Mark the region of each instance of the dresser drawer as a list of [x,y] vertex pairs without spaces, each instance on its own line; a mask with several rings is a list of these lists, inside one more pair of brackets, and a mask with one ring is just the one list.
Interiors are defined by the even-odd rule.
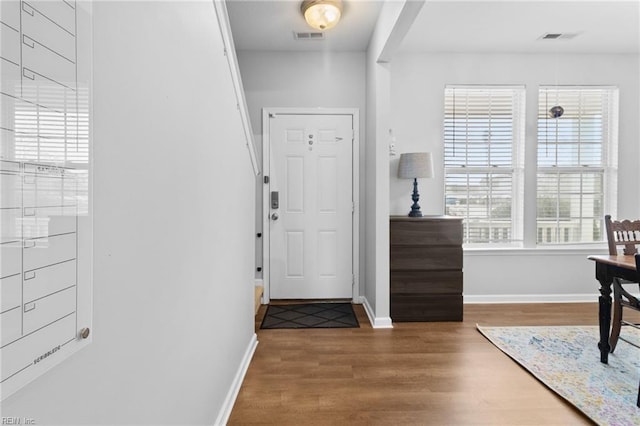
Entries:
[[391,308],[390,313],[392,320],[397,322],[420,321],[462,321],[463,317],[463,304],[462,295],[438,295],[430,296],[408,295],[391,295]]
[[462,271],[397,271],[391,274],[390,285],[390,290],[392,295],[399,294],[422,294],[426,295],[433,294],[462,294],[463,288],[463,275]]
[[390,245],[395,246],[438,245],[462,245],[462,226],[460,220],[448,220],[435,220],[391,221],[390,226]]
[[405,270],[462,270],[462,250],[461,246],[436,246],[432,247],[426,246],[391,246],[390,251],[390,268],[392,271]]

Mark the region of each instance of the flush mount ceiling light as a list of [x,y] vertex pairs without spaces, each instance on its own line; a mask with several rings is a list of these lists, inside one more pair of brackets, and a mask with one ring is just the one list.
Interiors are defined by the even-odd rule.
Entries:
[[301,5],[301,10],[306,21],[312,28],[323,31],[334,27],[340,19],[342,11],[342,0],[304,0]]

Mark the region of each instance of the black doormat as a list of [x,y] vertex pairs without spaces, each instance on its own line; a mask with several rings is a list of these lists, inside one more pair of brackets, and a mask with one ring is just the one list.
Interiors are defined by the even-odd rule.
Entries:
[[288,329],[311,328],[358,328],[359,324],[352,306],[350,303],[311,303],[309,304],[277,305],[269,305],[261,325],[261,329]]

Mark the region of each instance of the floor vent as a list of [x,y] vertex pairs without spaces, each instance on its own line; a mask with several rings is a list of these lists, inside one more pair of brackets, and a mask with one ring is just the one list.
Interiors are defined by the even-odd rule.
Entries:
[[299,40],[323,40],[324,38],[324,33],[320,32],[295,32],[294,30],[293,35],[294,33],[294,39]]

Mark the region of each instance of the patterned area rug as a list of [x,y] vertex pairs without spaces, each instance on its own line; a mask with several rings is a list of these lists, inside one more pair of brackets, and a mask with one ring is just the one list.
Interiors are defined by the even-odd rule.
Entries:
[[269,305],[266,313],[261,325],[261,329],[287,329],[310,328],[358,328],[359,324],[352,307],[351,303],[312,303],[308,304],[282,305]]
[[[598,327],[579,326],[563,327],[491,327],[477,326],[478,330],[495,345],[517,362],[547,386],[572,404],[595,422],[604,425],[640,425],[640,409],[636,405],[640,375],[640,350],[619,339],[615,353],[609,355],[609,365],[599,363],[600,355],[597,345],[599,338]],[[629,340],[640,342],[640,331],[626,326],[621,333]]]

